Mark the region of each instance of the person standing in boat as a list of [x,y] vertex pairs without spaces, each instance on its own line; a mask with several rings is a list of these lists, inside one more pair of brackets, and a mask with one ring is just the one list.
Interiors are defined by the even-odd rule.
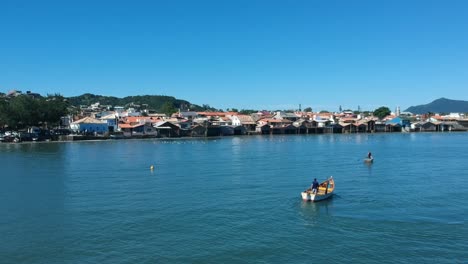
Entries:
[[368,159],[372,159],[372,155],[370,151],[368,153]]
[[319,184],[316,178],[314,178],[314,180],[312,184],[311,191],[312,189],[312,193],[317,193],[317,192],[319,185]]

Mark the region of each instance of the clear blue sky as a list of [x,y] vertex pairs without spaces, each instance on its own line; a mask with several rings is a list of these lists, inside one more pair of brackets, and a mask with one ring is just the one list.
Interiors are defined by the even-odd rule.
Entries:
[[424,104],[441,97],[468,101],[468,1],[403,1],[315,0],[296,1],[212,0],[181,1],[175,0],[155,1],[86,1],[36,1],[0,0],[0,91],[4,93],[12,89],[37,92],[42,94],[59,93],[67,97],[88,93],[121,97],[132,95],[167,95],[199,104],[208,104],[216,108],[261,109],[291,109],[310,106],[315,110],[337,110],[340,105],[344,108],[371,110],[383,105],[393,110],[397,105],[404,109],[412,105]]

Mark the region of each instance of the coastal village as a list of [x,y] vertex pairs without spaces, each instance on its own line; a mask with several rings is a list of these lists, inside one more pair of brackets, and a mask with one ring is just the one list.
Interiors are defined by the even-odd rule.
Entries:
[[373,115],[350,111],[326,112],[308,112],[299,110],[290,112],[282,111],[260,111],[248,115],[230,111],[206,111],[200,112],[180,110],[170,116],[160,113],[151,113],[135,104],[126,107],[120,106],[102,105],[98,102],[90,105],[81,105],[78,114],[61,117],[60,127],[49,128],[39,127],[30,127],[26,130],[20,131],[12,131],[5,127],[0,133],[0,142],[50,141],[63,141],[109,139],[154,138],[205,137],[214,137],[240,135],[322,134],[329,133],[379,133],[468,131],[468,118],[462,113],[414,115],[408,112],[400,112],[399,107],[389,115],[381,119]]

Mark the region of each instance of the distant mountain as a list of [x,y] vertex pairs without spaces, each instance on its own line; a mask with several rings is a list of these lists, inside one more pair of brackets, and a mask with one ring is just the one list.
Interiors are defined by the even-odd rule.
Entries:
[[468,113],[468,101],[457,100],[453,100],[445,98],[440,98],[428,104],[415,106],[412,106],[405,110],[406,112],[410,112],[414,114],[424,114],[429,112],[436,113],[452,113],[456,112],[461,113]]
[[188,110],[195,111],[212,110],[212,108],[207,105],[200,106],[189,102],[185,100],[181,100],[171,96],[153,95],[129,96],[121,98],[110,96],[95,95],[93,94],[87,93],[82,95],[73,97],[68,97],[67,99],[70,104],[78,107],[81,105],[90,105],[98,102],[102,105],[121,106],[129,106],[143,107],[158,112],[164,112],[166,109],[168,104],[175,109]]

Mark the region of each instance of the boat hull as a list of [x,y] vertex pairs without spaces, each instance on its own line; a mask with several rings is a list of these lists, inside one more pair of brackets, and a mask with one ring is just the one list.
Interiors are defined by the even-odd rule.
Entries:
[[367,158],[363,160],[365,161],[363,162],[368,163],[373,163],[373,158],[369,158],[371,159]]
[[315,202],[324,200],[330,198],[333,194],[334,193],[322,194],[324,195],[309,193],[311,192],[303,192],[301,193],[303,201],[310,201]]

